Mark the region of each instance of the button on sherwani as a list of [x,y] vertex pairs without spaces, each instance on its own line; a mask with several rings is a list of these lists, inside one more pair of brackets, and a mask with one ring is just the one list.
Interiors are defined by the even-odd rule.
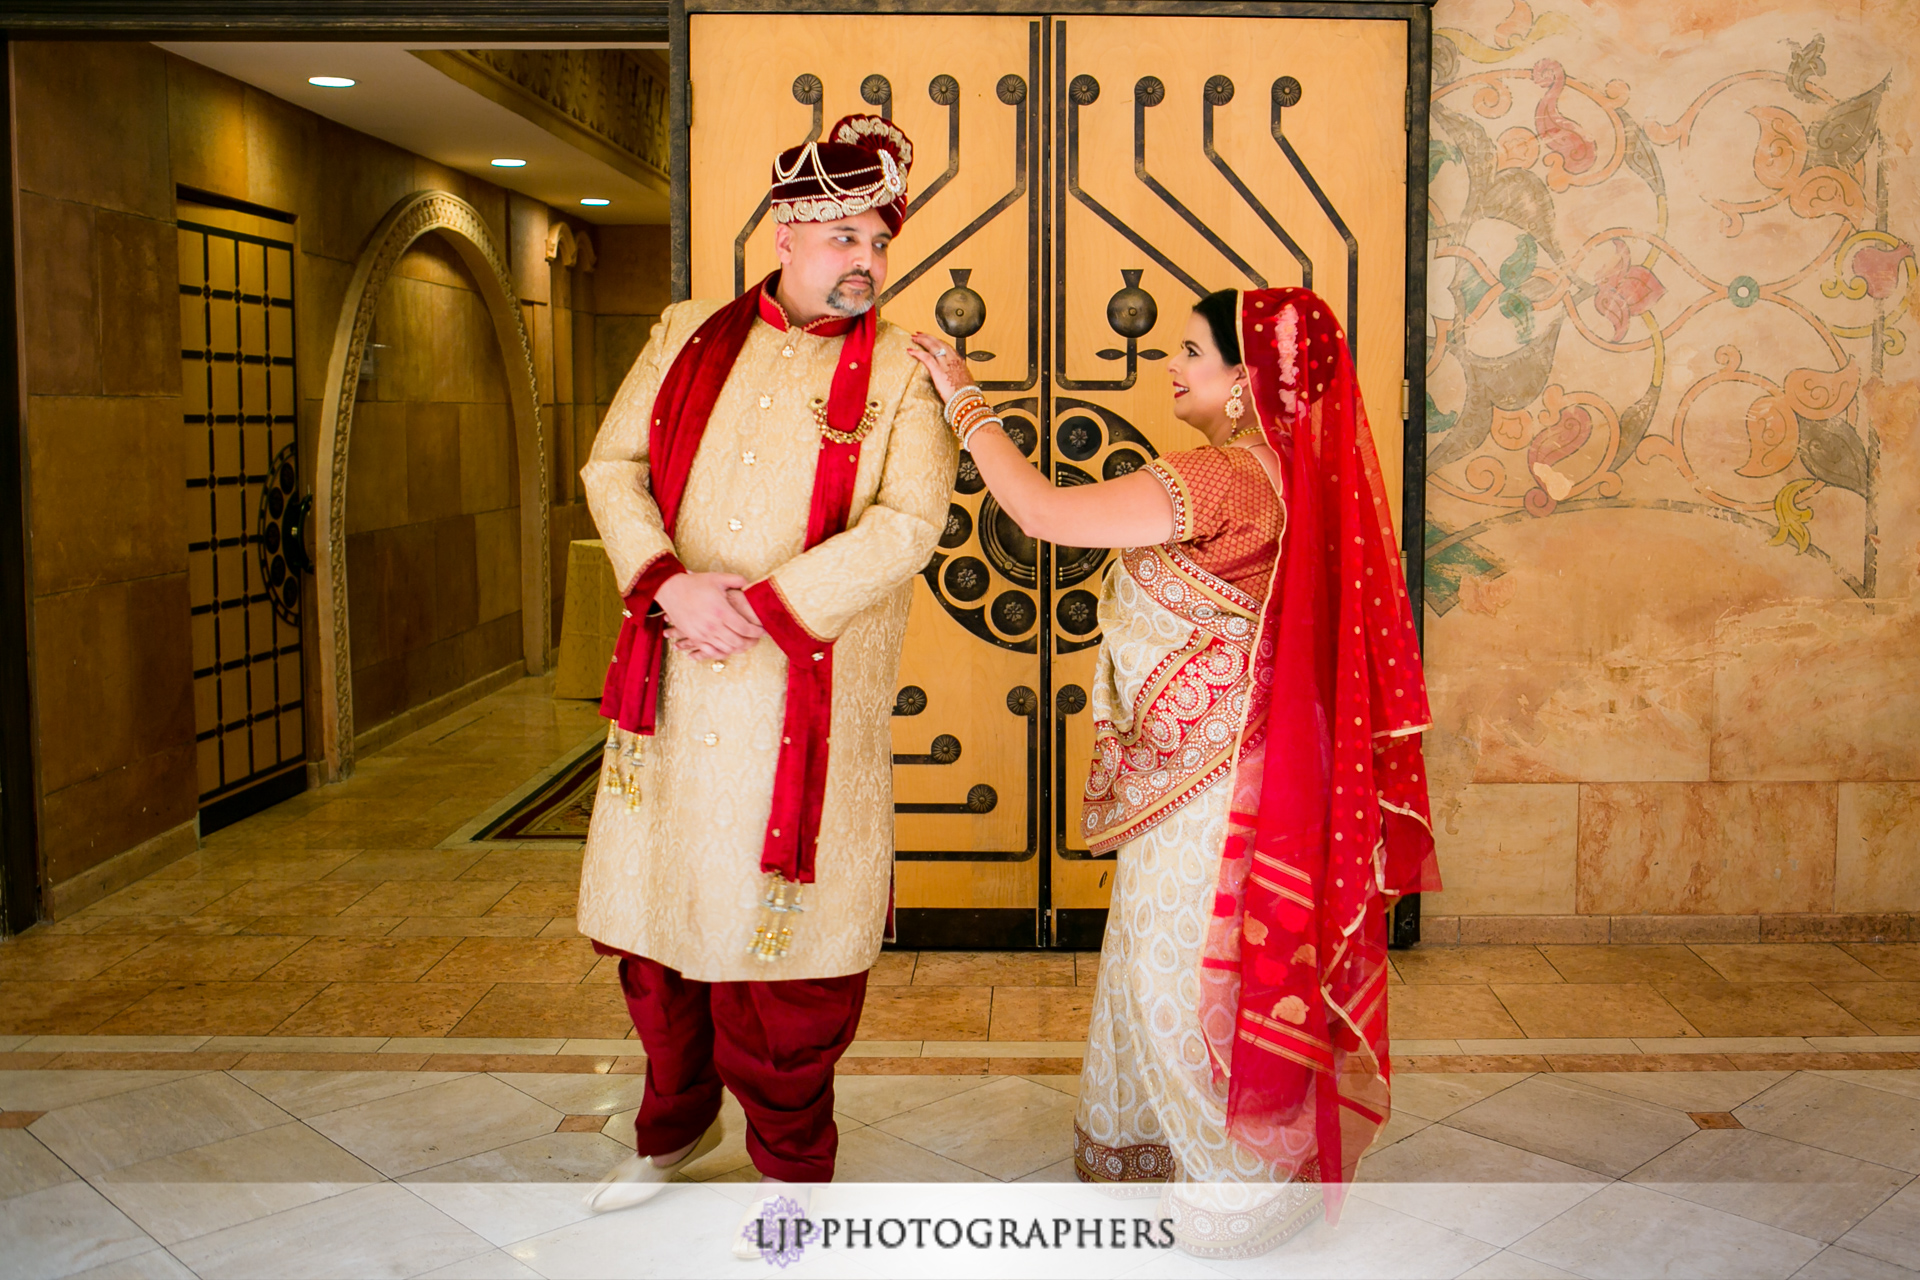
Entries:
[[668,368],[717,305],[691,301],[669,307],[614,400],[582,475],[590,506],[624,594],[660,556],[672,554],[690,571],[731,573],[770,584],[806,632],[835,644],[829,752],[819,843],[788,955],[766,964],[747,952],[761,915],[762,871],[787,686],[787,658],[770,638],[721,663],[667,651],[662,672],[656,733],[639,739],[638,802],[606,792],[595,806],[585,853],[577,926],[589,937],[707,982],[835,977],[865,971],[879,954],[894,851],[890,716],[914,576],[926,565],[943,526],[957,457],[938,399],[901,328],[879,323],[867,397],[879,406],[876,424],[862,443],[846,531],[805,549],[821,433],[814,403],[826,401],[844,340],[755,321],[709,416],[670,540],[650,491],[647,450],[653,403]]

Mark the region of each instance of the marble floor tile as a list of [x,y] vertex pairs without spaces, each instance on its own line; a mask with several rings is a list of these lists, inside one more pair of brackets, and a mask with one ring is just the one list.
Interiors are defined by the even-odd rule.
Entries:
[[1353,1195],[1497,1246],[1511,1245],[1608,1185],[1604,1176],[1441,1125],[1432,1125],[1376,1157],[1362,1160]]
[[331,916],[327,917],[271,915],[257,917],[245,923],[239,933],[251,935],[282,935],[306,938],[323,937],[356,937],[375,938],[385,935],[402,922],[400,917]]
[[1580,1072],[1578,1080],[1582,1084],[1685,1112],[1727,1112],[1752,1099],[1791,1074],[1783,1071],[1629,1072]]
[[1920,1272],[1838,1246],[1830,1246],[1794,1275],[1794,1280],[1920,1280]]
[[166,1246],[247,1222],[382,1180],[379,1174],[302,1123],[291,1122],[111,1170],[92,1179],[96,1188],[157,1241]]
[[313,1128],[391,1178],[400,1176],[554,1132],[563,1114],[489,1076],[469,1076],[319,1115],[307,1121]]
[[154,984],[145,982],[15,981],[0,981],[0,1033],[37,1034],[83,1034],[91,1031],[153,990]]
[[399,1185],[386,1183],[365,1187],[176,1245],[173,1252],[203,1280],[252,1280],[263,1275],[292,1280],[326,1277],[411,1276],[488,1252],[491,1244]]
[[1672,983],[1716,980],[1721,976],[1703,961],[1688,947],[1679,945],[1602,944],[1598,945],[1544,945],[1538,949],[1565,981],[1572,983]]
[[150,993],[95,1028],[98,1033],[121,1035],[160,1034],[256,1035],[268,1034],[322,993],[324,984],[313,982],[174,982],[159,984]]
[[65,1280],[196,1280],[193,1273],[164,1248],[158,1248],[76,1273]]
[[1014,1180],[1020,1182],[1078,1183],[1075,1160],[1068,1158]]
[[1521,945],[1466,945],[1458,946],[1416,948],[1394,953],[1393,964],[1403,982],[1414,985],[1517,983],[1557,983],[1563,979],[1536,947]]
[[200,909],[196,915],[255,918],[264,915],[313,916],[327,917],[336,915],[364,897],[372,887],[365,881],[316,881],[293,883],[276,880],[253,881],[236,887],[233,891]]
[[881,1121],[873,1127],[941,1156],[1005,1181],[1052,1164],[1072,1153],[1072,1120],[1078,1103],[1074,1098],[1015,1077],[1009,1077]]
[[1520,1038],[1524,1033],[1487,985],[1403,985],[1391,987],[1389,994],[1389,1025],[1392,1038]]
[[930,951],[921,953],[912,973],[912,982],[916,985],[1017,987],[1030,986],[1074,986],[1074,959],[1071,953],[1013,952],[958,952]]
[[1823,1242],[1835,1241],[1906,1184],[1911,1176],[1898,1171],[1751,1130],[1731,1129],[1698,1132],[1628,1175],[1631,1182]]
[[883,950],[868,975],[868,987],[906,985],[911,983],[917,957],[916,952]]
[[1867,1070],[1836,1070],[1814,1072],[1813,1074],[1846,1081],[1861,1086],[1880,1089],[1910,1098],[1920,1099],[1920,1070],[1871,1071]]
[[150,878],[135,883],[93,904],[86,910],[93,915],[144,916],[184,916],[193,914],[232,891],[241,882],[222,879],[167,880]]
[[583,859],[582,851],[530,850],[490,851],[460,874],[467,878],[490,880],[560,882],[578,885]]
[[451,937],[457,939],[472,937],[537,937],[549,922],[536,917],[508,916],[481,916],[467,917],[422,915],[404,918],[384,935],[392,937]]
[[[581,1132],[551,1132],[432,1166],[406,1176],[409,1187],[424,1183],[549,1184],[596,1183],[630,1153],[629,1148],[597,1131]],[[521,1234],[529,1235],[552,1226],[534,1226]],[[509,1241],[483,1231],[497,1244]],[[580,1193],[576,1190],[573,1201],[578,1205]]]
[[1650,1276],[1682,1276],[1704,1280],[1785,1280],[1822,1249],[1819,1242],[1637,1186],[1615,1182],[1516,1243],[1514,1251],[1597,1280],[1638,1280]]
[[351,1072],[296,1070],[235,1070],[229,1074],[297,1119],[304,1119],[462,1078],[460,1073],[363,1071]]
[[1920,1035],[1920,981],[1875,979],[1869,982],[1841,982],[1821,981],[1815,984],[1820,992],[1837,1003],[1848,1013],[1881,1035]]
[[148,945],[145,940],[135,937],[112,937],[92,938],[85,935],[63,935],[34,930],[26,934],[0,943],[0,979],[79,980],[93,978],[110,966]]
[[1699,1130],[1683,1113],[1580,1085],[1569,1077],[1537,1075],[1450,1115],[1442,1124],[1617,1178]]
[[619,986],[605,983],[499,982],[457,1023],[450,1034],[458,1036],[536,1036],[552,1038],[623,1038],[633,1024]]
[[1781,980],[1752,984],[1714,983],[1662,984],[1657,988],[1694,1028],[1706,1037],[1804,1036],[1813,1035],[1870,1035],[1873,1031],[1809,983]]
[[1503,1251],[1461,1274],[1460,1280],[1582,1280],[1572,1273],[1509,1251]]
[[1920,981],[1920,943],[1899,943],[1883,944],[1861,943],[1840,943],[1842,950],[1883,978],[1907,981]]
[[394,1036],[439,1036],[447,1034],[486,993],[485,984],[395,983],[340,983],[334,983],[272,1030],[292,1036],[371,1035]]
[[[331,870],[325,878],[338,881],[370,881],[380,885],[390,882],[412,881],[437,882],[454,880],[481,860],[484,855],[480,850],[366,849]],[[503,882],[511,888],[511,880]]]
[[209,1072],[125,1093],[119,1093],[49,1112],[29,1130],[70,1166],[86,1177],[283,1124],[292,1117],[224,1073]]
[[1035,1075],[1029,1074],[1022,1077],[1031,1081],[1067,1094],[1076,1098],[1080,1097],[1082,1076],[1078,1074],[1066,1075]]
[[641,1075],[556,1074],[540,1073],[493,1073],[495,1078],[568,1115],[609,1115],[639,1107],[646,1079]]
[[26,1194],[75,1179],[77,1175],[26,1129],[0,1129],[0,1200]]
[[356,981],[410,982],[418,979],[456,945],[452,938],[394,938],[314,937],[304,943],[261,975],[268,980],[301,980],[325,982]]
[[1433,1122],[1403,1110],[1395,1110],[1391,1114],[1363,1155],[1363,1159],[1373,1157],[1388,1147],[1426,1128]]
[[1806,982],[1848,982],[1875,978],[1875,973],[1836,944],[1825,943],[1762,943],[1758,944],[1696,944],[1691,949],[1730,983]]
[[449,982],[546,983],[578,984],[600,959],[587,938],[567,940],[469,938],[462,941],[427,972],[426,980]]
[[1063,984],[1044,986],[998,986],[993,991],[988,1039],[999,1041],[1083,1041],[1087,1034],[1093,1005],[1094,991]]
[[1747,1128],[1913,1173],[1920,1173],[1920,1101],[1882,1090],[1872,1089],[1829,1077],[1800,1073],[1777,1085],[1733,1112]]
[[871,1126],[841,1132],[834,1170],[834,1182],[899,1183],[933,1183],[994,1181],[988,1174]]
[[983,1086],[988,1078],[977,1076],[841,1076],[834,1081],[834,1110],[868,1125],[888,1118]]
[[[675,1174],[674,1181],[706,1182],[744,1171],[748,1179],[757,1178],[745,1145],[746,1118],[737,1098],[730,1091],[723,1094],[721,1110],[718,1119],[722,1135],[717,1147]],[[628,1152],[635,1150],[635,1122],[638,1111],[626,1111],[612,1117],[602,1132]]]
[[506,881],[420,879],[384,881],[342,914],[384,917],[482,917],[512,889],[513,883]]
[[870,1040],[984,1040],[988,1037],[992,992],[989,987],[892,986],[867,989],[858,1035]]
[[301,883],[320,879],[355,856],[359,850],[303,850],[295,852],[269,851],[253,848],[227,848],[207,847],[171,865],[187,876],[234,881],[276,881],[286,883]]
[[1687,1036],[1694,1029],[1654,987],[1644,984],[1556,983],[1545,984],[1495,984],[1492,991],[1528,1037],[1585,1037]]
[[1075,985],[1090,987],[1096,986],[1100,961],[1100,951],[1075,952]]
[[1275,1251],[1250,1259],[1208,1260],[1207,1264],[1222,1275],[1243,1277],[1298,1277],[1316,1280],[1385,1280],[1392,1278],[1455,1277],[1497,1252],[1493,1245],[1355,1196],[1349,1198],[1337,1227],[1319,1221]]
[[540,1275],[502,1250],[498,1249],[421,1274],[416,1280],[542,1280]]
[[1370,1154],[1361,1162],[1354,1194],[1499,1246],[1507,1246],[1606,1185],[1607,1179],[1591,1171],[1440,1124],[1432,1124],[1377,1154]]
[[87,1183],[72,1181],[0,1201],[0,1241],[6,1241],[3,1263],[9,1280],[50,1280],[153,1251],[156,1243]]
[[1920,1181],[1911,1183],[1883,1204],[1837,1242],[1841,1247],[1894,1265],[1907,1266],[1920,1258]]
[[576,912],[579,882],[577,878],[566,881],[521,881],[492,907],[487,914],[492,915],[536,916],[546,919],[574,916]]
[[[401,1185],[438,1210],[496,1246],[507,1246],[593,1217],[583,1203],[584,1193],[580,1180],[526,1182],[484,1180],[428,1180],[428,1175],[417,1175]],[[620,1157],[618,1153],[587,1181],[597,1181]]]
[[1430,1120],[1437,1121],[1527,1078],[1525,1073],[1406,1073],[1396,1073],[1391,1086],[1392,1108]]
[[204,1073],[197,1070],[163,1071],[74,1069],[54,1071],[14,1070],[0,1071],[0,1110],[28,1110],[51,1111],[114,1095],[152,1087]]

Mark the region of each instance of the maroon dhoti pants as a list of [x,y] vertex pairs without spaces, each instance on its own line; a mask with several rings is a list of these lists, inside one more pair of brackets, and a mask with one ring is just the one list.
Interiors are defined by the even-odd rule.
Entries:
[[756,1169],[765,1176],[791,1182],[831,1180],[837,1148],[837,1130],[832,1117],[833,1067],[855,1037],[864,998],[866,972],[824,979],[706,983],[692,980],[656,961],[620,952],[596,942],[596,950],[621,956],[619,972],[629,1011],[647,1056],[644,1094],[636,1123],[636,1154],[650,1156],[673,1152],[700,1138],[718,1117],[723,1085],[737,1097],[747,1117],[746,1147]]

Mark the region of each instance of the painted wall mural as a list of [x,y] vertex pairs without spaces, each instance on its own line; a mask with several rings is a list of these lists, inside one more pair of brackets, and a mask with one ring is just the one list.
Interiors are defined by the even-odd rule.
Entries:
[[1908,167],[1917,116],[1900,12],[1789,3],[1769,11],[1735,1],[1539,10],[1510,0],[1440,2],[1432,94],[1427,576],[1443,850],[1450,888],[1434,909],[1465,914],[1909,913],[1920,909],[1920,705],[1911,691],[1920,643],[1912,596],[1920,551],[1915,239],[1920,213]]

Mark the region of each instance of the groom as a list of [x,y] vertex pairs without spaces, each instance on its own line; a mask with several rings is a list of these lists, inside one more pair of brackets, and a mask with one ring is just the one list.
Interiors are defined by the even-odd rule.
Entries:
[[581,476],[625,600],[626,615],[601,709],[615,723],[585,851],[577,927],[619,960],[620,981],[648,1062],[636,1151],[588,1200],[598,1210],[637,1204],[716,1143],[723,1084],[746,1111],[748,1155],[766,1181],[829,1181],[834,1170],[833,1067],[853,1038],[889,911],[893,830],[890,715],[913,578],[928,560],[943,526],[957,457],[937,395],[909,352],[908,334],[876,317],[890,243],[904,220],[911,144],[892,123],[873,116],[848,116],[825,136],[778,156],[769,198],[780,270],[729,304],[689,300],[669,307],[615,398]]

